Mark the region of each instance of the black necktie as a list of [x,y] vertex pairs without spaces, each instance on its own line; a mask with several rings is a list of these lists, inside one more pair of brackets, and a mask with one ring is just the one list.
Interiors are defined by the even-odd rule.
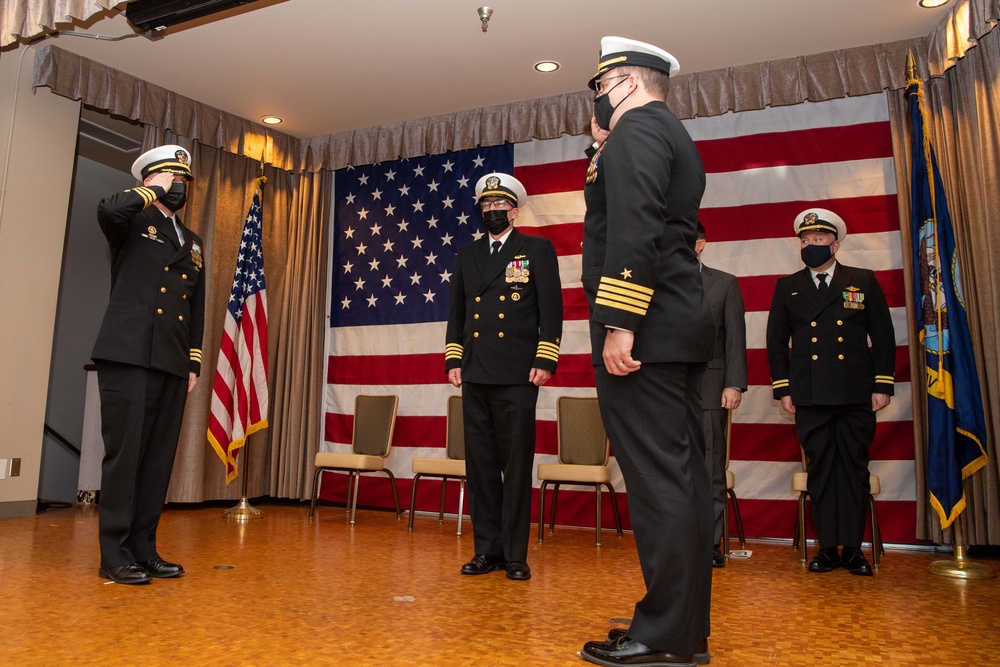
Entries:
[[502,245],[502,242],[498,240],[494,240],[492,246],[491,257],[495,256],[499,251]]
[[817,288],[820,295],[825,295],[828,287],[827,282],[828,273],[819,273],[817,275],[818,283]]

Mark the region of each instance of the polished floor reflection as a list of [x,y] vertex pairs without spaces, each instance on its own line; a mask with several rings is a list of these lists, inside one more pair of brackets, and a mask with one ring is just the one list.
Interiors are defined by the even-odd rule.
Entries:
[[[97,519],[93,508],[51,510],[30,518],[0,519],[0,665],[105,665],[584,665],[576,651],[629,616],[643,588],[631,533],[622,538],[606,530],[601,550],[595,549],[593,530],[559,528],[540,546],[532,539],[528,555],[533,577],[528,583],[507,580],[502,571],[476,577],[458,575],[459,568],[472,554],[471,529],[467,520],[463,538],[456,537],[454,516],[439,525],[436,515],[417,516],[413,534],[390,512],[360,510],[352,529],[342,508],[323,506],[310,524],[307,505],[261,504],[265,517],[245,525],[225,521],[220,507],[167,508],[160,527],[161,556],[185,565],[186,576],[142,586],[113,585],[98,578]],[[928,574],[928,564],[949,554],[889,549],[875,578],[854,577],[842,570],[822,575],[807,573],[789,543],[750,542],[751,557],[714,572],[711,665],[997,665],[1000,648],[1000,579],[970,582]],[[979,559],[1000,572],[1000,560]]]

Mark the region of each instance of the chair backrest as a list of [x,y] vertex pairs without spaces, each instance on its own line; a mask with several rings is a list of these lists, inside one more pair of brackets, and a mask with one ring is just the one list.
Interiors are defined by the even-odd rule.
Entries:
[[398,403],[398,395],[358,395],[355,400],[352,451],[356,454],[385,457],[389,454],[393,435]]
[[609,461],[609,446],[606,432],[601,419],[597,397],[580,397],[560,396],[557,401],[557,420],[559,461],[563,464],[578,465],[604,465]]
[[465,460],[464,419],[462,397],[458,395],[449,396],[447,407],[447,422],[446,445],[447,459]]

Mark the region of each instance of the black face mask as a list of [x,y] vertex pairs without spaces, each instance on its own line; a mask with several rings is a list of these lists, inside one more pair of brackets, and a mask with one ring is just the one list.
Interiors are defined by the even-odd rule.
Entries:
[[594,98],[594,116],[600,128],[606,130],[610,131],[610,127],[611,119],[616,109],[624,100],[620,101],[618,105],[612,106],[609,99],[609,95],[612,90],[622,83],[628,80],[626,76],[605,93]]
[[503,232],[511,224],[508,218],[508,210],[500,210],[492,209],[482,212],[482,223],[489,233],[495,236]]
[[821,266],[831,259],[833,254],[831,249],[833,245],[807,245],[801,249],[801,258],[804,264],[811,268],[815,268]]
[[183,208],[186,202],[186,184],[181,182],[174,182],[171,186],[168,192],[158,199],[169,211],[176,212]]

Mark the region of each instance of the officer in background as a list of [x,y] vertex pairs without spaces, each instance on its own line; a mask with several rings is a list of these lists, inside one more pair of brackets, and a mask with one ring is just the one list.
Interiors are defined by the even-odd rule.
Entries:
[[811,208],[797,215],[793,227],[800,240],[802,260],[807,268],[778,280],[768,318],[766,339],[774,399],[779,399],[784,410],[795,415],[796,430],[805,453],[813,517],[820,548],[808,566],[811,572],[827,572],[842,566],[855,575],[872,576],[872,570],[860,548],[864,534],[865,511],[870,493],[869,449],[876,432],[876,412],[888,406],[894,387],[895,335],[885,296],[873,272],[840,264],[835,258],[847,231],[842,217],[823,208]]
[[[705,441],[705,461],[711,482],[714,514],[714,530],[713,567],[724,567],[726,562],[720,547],[723,532],[723,519],[727,501],[727,477],[726,473],[728,414],[740,406],[743,391],[747,389],[746,328],[744,303],[736,276],[710,267],[701,262],[701,273],[704,294],[710,308],[715,330],[713,359],[707,365],[702,386],[702,425]],[[707,241],[705,227],[699,222],[697,226],[698,236],[695,249],[699,263]]]
[[586,642],[580,655],[601,665],[693,664],[708,661],[712,566],[712,502],[701,425],[701,388],[706,363],[711,360],[714,332],[695,253],[697,217],[707,178],[692,137],[665,104],[670,78],[680,69],[676,59],[663,49],[631,39],[604,37],[598,70],[588,84],[596,91],[592,132],[597,144],[591,151],[584,192],[586,207],[581,278],[590,308],[590,333],[601,416],[623,476],[646,594],[636,605],[628,631],[613,630],[604,641]]
[[98,205],[98,222],[111,248],[112,269],[110,301],[91,356],[97,365],[105,455],[103,461],[99,511],[100,577],[122,584],[146,584],[153,578],[175,577],[184,573],[182,566],[162,560],[156,548],[156,531],[168,488],[187,394],[194,388],[201,367],[204,318],[204,255],[202,239],[182,224],[176,214],[186,203],[187,182],[192,179],[190,153],[179,145],[165,145],[146,152],[135,161],[131,172],[143,185],[106,197]]
[[521,234],[512,226],[528,196],[522,184],[510,174],[492,173],[480,178],[475,190],[487,234],[459,249],[454,266],[444,362],[450,383],[462,388],[467,471],[474,536],[475,557],[461,568],[462,574],[479,575],[504,568],[509,579],[524,580],[531,578],[527,560],[535,434],[535,408],[539,388],[549,380],[557,367],[563,314],[559,268],[554,247],[548,239]]

